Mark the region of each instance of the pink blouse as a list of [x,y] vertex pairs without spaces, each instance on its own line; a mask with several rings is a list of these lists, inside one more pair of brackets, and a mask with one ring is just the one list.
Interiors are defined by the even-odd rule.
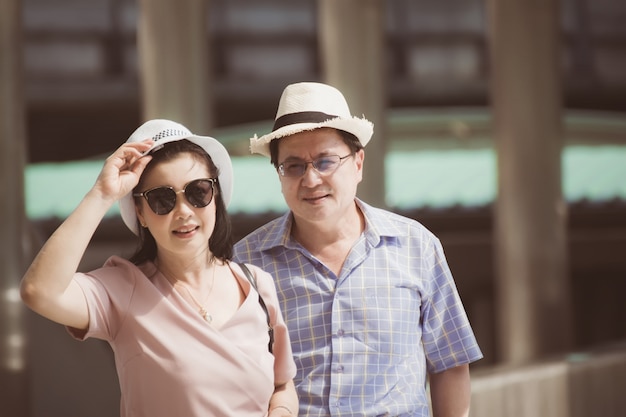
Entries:
[[222,416],[257,417],[266,415],[275,384],[280,384],[292,379],[296,371],[287,331],[279,308],[272,276],[256,267],[248,265],[256,277],[259,291],[268,307],[273,325],[275,340],[273,356],[268,350],[268,337],[266,317],[259,304],[258,296],[236,263],[228,264],[248,296],[233,317],[219,329],[212,327],[180,295],[152,263],[148,262],[138,267],[123,258],[113,256],[101,268],[86,274],[77,273],[74,278],[82,288],[87,301],[90,317],[88,330],[84,332],[70,331],[75,337],[82,340],[91,337],[106,340],[113,348],[121,392],[121,417]]

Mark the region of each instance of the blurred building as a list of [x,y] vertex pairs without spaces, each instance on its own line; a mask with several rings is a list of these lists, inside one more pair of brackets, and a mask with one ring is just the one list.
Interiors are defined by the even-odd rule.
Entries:
[[[23,0],[26,84],[30,161],[58,161],[84,158],[113,149],[140,123],[136,36],[138,5],[135,0]],[[321,80],[315,0],[209,0],[207,46],[210,50],[216,126],[226,126],[273,118],[278,97],[286,83],[303,80]],[[488,39],[485,3],[481,0],[386,0],[386,35],[389,106],[393,108],[411,107],[488,106]],[[626,111],[626,29],[622,22],[626,16],[626,3],[619,0],[562,0],[562,17],[564,104],[567,109]]]
[[[25,84],[28,125],[28,156],[31,164],[98,158],[116,148],[141,122],[136,38],[139,10],[136,0],[23,0]],[[488,36],[485,2],[481,0],[386,0],[386,35],[389,106],[393,109],[390,135],[400,151],[404,146],[429,150],[452,148],[466,151],[490,146]],[[250,132],[274,117],[275,107],[283,87],[291,81],[323,80],[317,37],[317,7],[316,0],[209,0],[207,47],[210,51],[216,128],[232,141],[231,152],[244,154],[245,148],[235,144],[246,141]],[[562,0],[561,28],[563,47],[562,62],[566,136],[566,144],[626,146],[626,2],[619,0]],[[593,186],[569,201],[568,245],[577,348],[582,349],[626,338],[626,315],[621,296],[626,290],[626,199],[623,193],[607,196],[592,193]],[[472,204],[460,197],[440,205],[430,201],[391,208],[421,221],[441,238],[465,304],[486,357],[478,366],[496,363],[493,288],[492,201]],[[92,409],[116,410],[110,399],[118,395],[109,348],[95,340],[80,345],[65,335],[63,329],[34,316],[31,342],[33,415],[63,415],[78,386],[88,392],[73,408],[78,413],[95,415]],[[82,267],[97,267],[110,253],[127,253],[129,233],[119,219],[109,218],[98,231]],[[275,212],[236,213],[233,219],[239,237],[275,216]],[[606,180],[602,165],[585,165],[584,158],[576,181],[599,184]],[[59,217],[33,219],[33,226],[43,241],[58,223]],[[461,189],[442,176],[436,186],[441,193],[458,197]],[[458,160],[461,165],[473,157],[467,152]],[[482,178],[468,176],[465,191],[469,182]],[[48,387],[55,386],[54,399]]]
[[[80,160],[106,154],[119,145],[140,122],[140,107],[136,37],[139,9],[136,0],[23,0],[29,162]],[[391,140],[424,149],[454,147],[470,149],[489,145],[491,130],[488,112],[488,39],[485,4],[480,0],[386,0],[386,33],[389,106],[395,111],[390,131]],[[217,129],[231,133],[218,136],[230,141],[233,154],[247,151],[246,141],[254,128],[273,118],[280,92],[289,81],[321,80],[317,33],[316,0],[210,0],[206,48],[210,48]],[[626,144],[624,115],[626,111],[626,27],[621,23],[626,14],[626,3],[616,0],[562,0],[562,16],[564,108],[572,114],[566,119],[566,144]],[[591,312],[583,308],[574,315],[579,328],[576,337],[577,346],[585,346],[626,336],[624,329],[613,326],[610,317],[625,317],[619,301],[610,297],[625,289],[626,262],[620,261],[624,248],[625,202],[621,194],[607,197],[583,193],[571,202],[570,229],[571,270],[575,304],[582,306],[584,299],[595,298],[602,307]],[[421,221],[442,237],[470,314],[475,316],[488,358],[484,363],[493,361],[492,293],[491,200],[477,206],[459,196],[465,185],[436,186],[453,197],[448,205],[426,200],[393,208]],[[276,213],[262,213],[263,204],[251,214],[238,213],[236,220],[237,234],[243,235]],[[128,238],[123,227],[106,228],[104,241]],[[43,237],[56,224],[58,218],[38,220]],[[595,166],[581,166],[581,175],[593,179]],[[600,275],[603,283],[590,290],[587,281]]]

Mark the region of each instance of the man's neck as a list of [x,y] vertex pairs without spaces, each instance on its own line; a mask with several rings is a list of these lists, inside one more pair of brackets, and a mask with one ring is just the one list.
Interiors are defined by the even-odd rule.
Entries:
[[294,219],[291,232],[292,237],[312,254],[338,275],[345,260],[354,244],[359,238],[363,231],[365,226],[365,222],[364,217],[361,211],[355,203],[354,210],[352,210],[341,218],[331,222],[327,220],[323,222],[311,222],[304,219]]

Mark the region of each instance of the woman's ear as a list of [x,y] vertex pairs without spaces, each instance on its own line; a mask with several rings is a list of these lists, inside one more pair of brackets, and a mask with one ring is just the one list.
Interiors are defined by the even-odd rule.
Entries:
[[147,224],[143,215],[143,209],[141,205],[139,204],[135,204],[135,210],[138,222],[140,227],[145,228],[147,227]]

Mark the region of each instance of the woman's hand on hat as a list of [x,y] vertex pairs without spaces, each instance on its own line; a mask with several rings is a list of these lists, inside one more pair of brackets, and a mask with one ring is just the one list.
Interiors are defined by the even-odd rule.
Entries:
[[141,142],[126,143],[121,146],[112,154],[107,158],[93,188],[100,192],[102,198],[113,201],[117,201],[133,189],[137,184],[145,168],[150,161],[152,157],[144,154],[155,143],[150,138]]

